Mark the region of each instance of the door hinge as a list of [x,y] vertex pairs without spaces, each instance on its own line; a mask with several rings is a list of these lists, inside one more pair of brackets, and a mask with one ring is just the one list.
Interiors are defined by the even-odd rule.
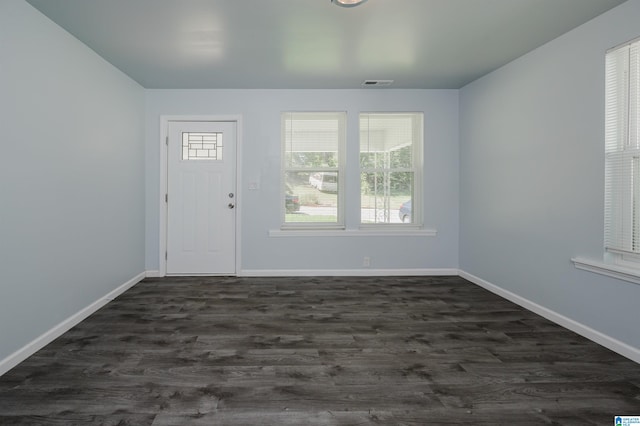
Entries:
[[170,137],[166,136],[165,142],[168,147],[169,144],[169,138]]
[[165,202],[168,203],[168,193],[166,193],[165,196]]
[[165,251],[165,260],[168,260],[168,253],[169,252]]

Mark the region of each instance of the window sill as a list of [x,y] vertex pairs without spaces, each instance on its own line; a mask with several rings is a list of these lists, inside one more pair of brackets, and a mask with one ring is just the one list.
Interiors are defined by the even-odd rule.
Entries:
[[571,260],[576,268],[579,269],[618,279],[638,284],[640,284],[640,269],[612,264],[580,258],[572,258]]
[[433,237],[437,235],[437,230],[429,229],[421,229],[411,228],[409,229],[365,229],[345,230],[297,229],[269,230],[269,237]]

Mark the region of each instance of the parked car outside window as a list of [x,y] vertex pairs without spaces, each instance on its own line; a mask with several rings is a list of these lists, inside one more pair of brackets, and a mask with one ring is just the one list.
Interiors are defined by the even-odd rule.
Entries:
[[337,172],[318,172],[310,175],[309,179],[309,183],[312,187],[316,188],[321,191],[326,192],[337,192],[338,188],[338,177]]
[[412,219],[412,212],[411,214],[412,206],[412,201],[408,200],[401,205],[399,209],[399,216],[400,220],[404,223],[411,223]]
[[290,186],[287,183],[286,188],[285,199],[285,208],[287,213],[296,212],[300,210],[300,205],[299,196],[294,194]]

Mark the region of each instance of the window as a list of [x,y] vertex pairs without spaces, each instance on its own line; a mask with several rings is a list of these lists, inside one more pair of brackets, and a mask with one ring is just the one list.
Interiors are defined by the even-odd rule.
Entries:
[[345,142],[346,112],[287,112],[282,114],[282,132],[284,213],[283,227],[330,228],[343,228],[343,167]]
[[360,117],[360,158],[361,224],[421,224],[421,200],[423,128],[423,113],[362,113]]
[[205,133],[183,132],[182,135],[182,160],[222,160],[223,146],[222,140],[223,134],[221,133]]
[[640,204],[640,93],[640,62],[639,58],[640,40],[636,40],[611,50],[606,54],[606,98],[605,131],[605,247],[608,252],[614,254],[619,261],[640,259]]

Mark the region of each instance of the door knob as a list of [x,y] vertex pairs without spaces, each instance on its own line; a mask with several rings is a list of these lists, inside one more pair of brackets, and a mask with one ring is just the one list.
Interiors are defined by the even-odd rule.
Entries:
[[228,206],[229,209],[232,209],[236,206],[232,203],[229,203]]

